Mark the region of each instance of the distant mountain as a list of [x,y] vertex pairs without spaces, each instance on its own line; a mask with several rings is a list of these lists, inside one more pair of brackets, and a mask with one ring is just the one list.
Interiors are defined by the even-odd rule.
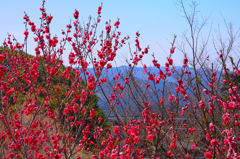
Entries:
[[[107,71],[105,67],[103,70],[101,76],[101,78],[105,78],[104,77],[112,81],[113,82],[105,86],[103,86],[103,89],[106,95],[109,99],[113,89],[110,85],[115,86],[117,82],[122,83],[120,84],[124,85],[124,79],[120,78],[119,79],[118,81],[112,80],[113,77],[115,77],[115,75],[121,74],[122,76],[123,77],[128,76],[128,72],[132,69],[130,67],[126,66],[121,66],[117,67],[114,67],[110,69],[109,68],[107,73],[106,71]],[[147,73],[144,73],[144,68],[140,67],[135,67],[132,74],[134,77],[136,81],[141,82],[141,84],[143,91],[147,91],[151,94],[151,93],[154,93],[148,91],[151,90],[151,88],[147,89],[145,86],[145,83],[149,82],[149,83],[152,87],[154,84],[154,82],[148,80],[148,72],[155,75],[157,78],[159,75],[158,73],[159,71],[160,70],[154,67],[148,67],[147,69]],[[105,113],[108,113],[109,109],[109,104],[104,102],[106,99],[104,95],[102,94],[101,90],[97,89],[96,92],[100,99],[98,103],[99,106],[103,109]],[[175,83],[178,81],[173,77],[167,77],[167,79],[165,83],[168,87],[169,86],[173,83]],[[130,101],[124,102],[120,98],[121,103],[123,103],[122,108],[126,107],[127,105],[131,105],[131,107],[136,107],[134,103]],[[161,79],[159,84],[155,84],[155,89],[159,91],[163,89],[163,82]],[[87,71],[88,71],[90,76],[90,74],[94,75],[94,69],[92,68],[88,68]],[[165,67],[161,67],[160,69],[165,73]],[[121,108],[117,111],[121,112]]]
[[[117,81],[111,79],[116,76],[114,75],[121,74],[122,76],[123,77],[128,76],[128,72],[132,69],[130,67],[126,66],[121,66],[117,67],[114,67],[110,69],[106,70],[106,68],[103,69],[101,76],[101,78],[105,78],[110,79],[107,81],[112,81],[112,83],[109,83],[103,87],[103,90],[108,99],[110,96],[114,87],[115,87],[117,82],[124,84],[124,79],[121,78]],[[145,87],[145,83],[150,82],[148,83],[152,86],[154,85],[153,81],[149,81],[148,78],[148,72],[155,75],[157,77],[159,76],[158,71],[159,73],[159,69],[155,67],[147,67],[147,73],[144,73],[144,68],[142,67],[135,67],[133,70],[133,75],[136,81],[141,82],[140,84],[142,87],[143,91],[148,91],[149,95],[153,97],[156,96],[152,93],[154,92],[149,92],[152,89],[146,89]],[[97,89],[96,92],[100,99],[98,103],[99,106],[103,109],[105,113],[109,113],[109,104],[104,102],[105,101],[106,101],[105,97],[102,93],[101,90]],[[167,79],[165,83],[168,89],[173,89],[170,91],[175,92],[173,88],[173,84],[177,83],[177,79],[173,76],[168,77],[167,75]],[[206,78],[204,74],[204,70],[198,69],[199,74],[201,78],[202,79],[200,79],[205,87],[208,87],[208,82],[206,81],[210,80]],[[163,82],[161,79],[159,84],[155,84],[154,91],[158,92],[159,96],[161,96],[161,91],[163,88]],[[129,105],[134,108],[136,108],[136,104],[130,101],[124,102],[120,99],[123,108]],[[181,73],[183,68],[178,66],[174,67],[175,72]],[[186,69],[191,72],[191,75],[188,75],[193,78],[195,75],[194,70],[190,68]],[[90,74],[94,75],[94,71],[93,68],[88,68],[87,70]],[[159,68],[165,73],[166,73],[165,68],[163,66]],[[120,105],[117,111],[122,112]],[[216,71],[217,73],[217,77],[219,77],[219,75],[220,71]],[[174,68],[170,67],[170,71]],[[192,82],[196,82],[195,78]],[[156,101],[160,99],[156,99]],[[186,92],[190,93],[189,91]]]

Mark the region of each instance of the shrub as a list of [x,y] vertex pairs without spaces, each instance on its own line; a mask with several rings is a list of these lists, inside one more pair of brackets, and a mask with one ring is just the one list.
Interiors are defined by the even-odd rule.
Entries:
[[[81,152],[85,151],[93,158],[142,158],[146,157],[157,158],[196,158],[200,157],[213,158],[239,158],[239,101],[238,86],[233,77],[240,74],[238,69],[239,59],[230,58],[233,67],[232,71],[227,66],[227,58],[230,54],[230,49],[217,51],[219,59],[218,63],[220,69],[216,70],[212,64],[210,68],[204,60],[200,61],[204,47],[199,52],[196,40],[201,29],[186,11],[183,2],[180,1],[191,30],[191,41],[186,38],[193,54],[191,58],[179,47],[184,54],[183,66],[179,69],[173,66],[173,60],[176,36],[175,35],[163,70],[154,55],[152,62],[157,73],[153,72],[150,68],[143,64],[143,79],[135,75],[138,66],[149,51],[150,47],[142,48],[140,44],[140,35],[137,31],[135,41],[136,51],[130,53],[132,58],[127,60],[128,64],[127,70],[123,72],[111,72],[112,64],[119,49],[125,44],[129,37],[120,38],[121,33],[117,31],[120,24],[118,20],[112,25],[107,21],[105,29],[98,37],[96,29],[101,20],[102,5],[97,10],[98,15],[95,24],[90,17],[87,25],[81,26],[78,20],[79,13],[76,9],[74,13],[74,21],[66,26],[67,30],[62,32],[62,40],[51,35],[50,26],[53,17],[47,14],[44,7],[44,1],[40,11],[42,12],[40,28],[37,27],[27,14],[23,17],[26,28],[24,32],[25,37],[24,44],[20,44],[13,36],[9,35],[7,40],[3,44],[0,55],[0,106],[1,132],[0,136],[1,144],[1,158],[79,158],[83,157]],[[35,56],[30,55],[24,50],[27,45],[27,40],[30,32],[34,33],[36,45]],[[68,43],[72,48],[68,60],[69,66],[64,66],[62,56]],[[109,114],[104,114],[102,110],[97,104],[99,98],[109,110]],[[107,124],[109,115],[115,115],[117,123]],[[96,53],[92,50],[98,43],[101,47]],[[229,35],[234,43],[234,37],[230,30]],[[168,82],[173,75],[176,82]],[[192,3],[193,11],[195,11],[196,4]],[[91,65],[93,72],[88,71]],[[199,30],[194,32],[194,28]]]

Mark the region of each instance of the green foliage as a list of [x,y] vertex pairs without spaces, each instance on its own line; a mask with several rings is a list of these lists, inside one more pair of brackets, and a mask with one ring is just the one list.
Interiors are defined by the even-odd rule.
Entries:
[[[86,100],[83,104],[80,100],[81,96],[81,91],[84,89],[87,93],[87,87],[86,83],[83,79],[79,82],[76,78],[76,74],[72,68],[69,70],[66,77],[63,77],[63,72],[68,68],[61,63],[60,64],[57,71],[55,75],[50,75],[49,71],[46,67],[56,68],[57,63],[52,63],[52,65],[48,66],[45,65],[45,60],[49,60],[40,56],[36,57],[28,54],[23,51],[13,51],[8,48],[0,47],[0,51],[2,54],[3,50],[7,55],[3,63],[6,68],[12,69],[14,67],[9,67],[11,64],[11,59],[14,55],[18,57],[21,56],[29,62],[30,62],[32,58],[38,58],[38,76],[36,80],[37,81],[31,80],[35,86],[36,91],[40,92],[38,96],[37,96],[38,105],[44,105],[45,100],[49,100],[48,105],[52,112],[56,112],[59,117],[59,124],[65,124],[65,122],[69,122],[68,120],[69,116],[74,116],[75,119],[79,121],[81,119],[85,117],[85,123],[98,124],[104,127],[108,126],[107,122],[103,123],[106,118],[102,108],[97,105],[98,101],[98,95],[94,94],[90,96],[88,94]],[[68,98],[67,94],[70,94],[73,89],[80,98],[74,103],[77,103],[79,108],[78,107],[79,112],[82,108],[86,109],[86,114],[74,113],[69,111],[69,115],[65,116],[62,113],[66,105],[70,105],[74,98],[71,94]],[[24,92],[29,92],[29,87],[25,80],[19,75],[16,80],[23,84],[21,87],[23,90],[21,94],[20,93],[21,98],[17,98],[21,100],[20,105],[24,105],[28,99],[33,99],[37,97],[33,95],[29,95]],[[30,66],[24,66],[24,62],[19,62],[21,63],[16,68],[21,75],[25,71],[30,71]],[[14,105],[13,98],[17,95],[10,95],[9,102],[13,107],[13,112],[16,108]],[[89,118],[91,108],[95,110],[95,117],[92,121]],[[77,88],[72,88],[74,84],[72,83],[80,83],[81,86]],[[98,123],[98,118],[101,117],[102,119],[101,123]],[[78,128],[74,126],[72,134]],[[45,110],[45,114],[47,117],[47,110]],[[8,74],[3,75],[8,77]],[[15,86],[16,88],[20,86]],[[55,60],[58,61],[58,59]]]

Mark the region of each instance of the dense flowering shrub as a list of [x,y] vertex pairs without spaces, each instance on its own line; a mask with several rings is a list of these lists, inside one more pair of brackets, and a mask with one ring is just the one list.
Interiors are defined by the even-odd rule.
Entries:
[[[193,69],[189,67],[190,58],[184,57],[183,66],[180,70],[174,67],[172,58],[175,52],[175,35],[163,70],[157,59],[153,56],[152,64],[158,71],[158,75],[154,73],[144,63],[142,72],[147,78],[142,80],[135,78],[134,73],[137,65],[141,64],[144,55],[149,53],[149,47],[142,48],[140,44],[140,32],[136,33],[135,43],[136,49],[131,55],[131,59],[127,60],[129,69],[125,72],[116,72],[108,76],[112,67],[112,62],[116,57],[118,51],[130,37],[121,38],[121,34],[118,30],[120,23],[118,19],[113,26],[107,21],[105,29],[99,36],[96,31],[101,19],[102,6],[99,6],[95,23],[90,19],[86,26],[80,25],[78,10],[73,13],[74,21],[66,26],[66,31],[62,31],[63,38],[52,36],[50,25],[53,17],[45,12],[44,2],[40,9],[42,13],[40,26],[38,28],[26,13],[23,18],[26,28],[24,32],[24,43],[20,44],[13,36],[9,35],[0,51],[0,130],[0,152],[1,158],[7,159],[14,158],[56,158],[88,158],[110,158],[115,159],[134,158],[138,159],[145,158],[197,158],[201,157],[212,158],[228,158],[235,159],[240,158],[239,149],[239,106],[240,95],[238,91],[239,87],[235,80],[239,78],[240,71],[236,62],[232,58],[233,71],[227,67],[226,58],[229,54],[222,50],[218,52],[221,66],[220,71],[205,67],[193,55]],[[27,53],[27,41],[30,33],[34,34],[36,45],[34,57]],[[95,93],[100,93],[109,109],[109,114],[104,115],[102,111],[96,104],[98,99]],[[69,66],[64,67],[62,57],[67,44],[73,48],[68,57]],[[108,116],[113,114],[118,121],[115,125],[106,124]],[[177,79],[175,83],[168,84],[168,79],[173,76]],[[92,51],[97,44],[101,47],[97,52]],[[90,65],[94,71],[89,73]],[[131,116],[131,119],[126,119],[127,115]],[[200,63],[201,69],[196,68]],[[123,114],[118,114],[120,109]],[[161,84],[161,88],[156,87]]]

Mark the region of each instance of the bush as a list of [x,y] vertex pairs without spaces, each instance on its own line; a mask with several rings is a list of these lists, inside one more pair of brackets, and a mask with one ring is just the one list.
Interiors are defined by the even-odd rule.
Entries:
[[[150,48],[142,48],[139,41],[140,35],[137,31],[135,40],[136,52],[130,52],[132,58],[127,60],[128,66],[126,70],[113,72],[112,63],[115,59],[118,51],[125,44],[129,37],[120,38],[121,33],[117,31],[120,24],[118,20],[112,25],[108,22],[103,32],[98,36],[96,31],[101,19],[102,6],[98,7],[96,23],[92,23],[92,18],[86,26],[81,26],[78,20],[79,12],[75,10],[73,23],[67,25],[67,30],[62,32],[62,40],[51,35],[50,26],[53,17],[45,12],[44,3],[40,9],[42,13],[39,29],[26,13],[24,17],[26,29],[24,33],[25,37],[24,44],[18,43],[14,37],[9,35],[8,40],[3,43],[0,55],[0,88],[1,149],[0,154],[2,158],[79,158],[89,156],[93,158],[142,158],[146,157],[157,158],[239,158],[239,103],[238,84],[233,77],[238,76],[240,72],[238,68],[239,59],[230,58],[232,69],[228,67],[227,59],[230,55],[231,49],[218,48],[218,62],[213,63],[207,62],[208,58],[201,55],[205,48],[197,45],[198,35],[205,23],[198,28],[199,23],[195,23],[194,17],[187,13],[182,0],[180,3],[187,19],[191,30],[190,34],[192,41],[189,41],[186,35],[184,36],[192,50],[192,57],[179,46],[179,50],[184,53],[183,67],[174,67],[172,56],[174,56],[176,35],[174,37],[164,69],[160,65],[153,55],[152,62],[155,68],[149,68],[143,64],[143,70],[138,68]],[[30,32],[34,34],[36,43],[35,56],[30,55],[24,50],[27,44],[27,40]],[[73,51],[69,55],[69,66],[64,66],[62,57],[67,44],[71,46]],[[103,106],[109,109],[108,114],[104,114],[103,110],[97,104],[100,99]],[[229,33],[231,46],[236,39],[230,27]],[[114,116],[118,122],[109,123],[108,116]],[[93,48],[99,43],[101,48],[95,53]],[[193,12],[197,4],[192,3]],[[92,71],[88,70],[91,65]],[[138,76],[141,72],[143,77]],[[85,152],[85,156],[81,154]]]

